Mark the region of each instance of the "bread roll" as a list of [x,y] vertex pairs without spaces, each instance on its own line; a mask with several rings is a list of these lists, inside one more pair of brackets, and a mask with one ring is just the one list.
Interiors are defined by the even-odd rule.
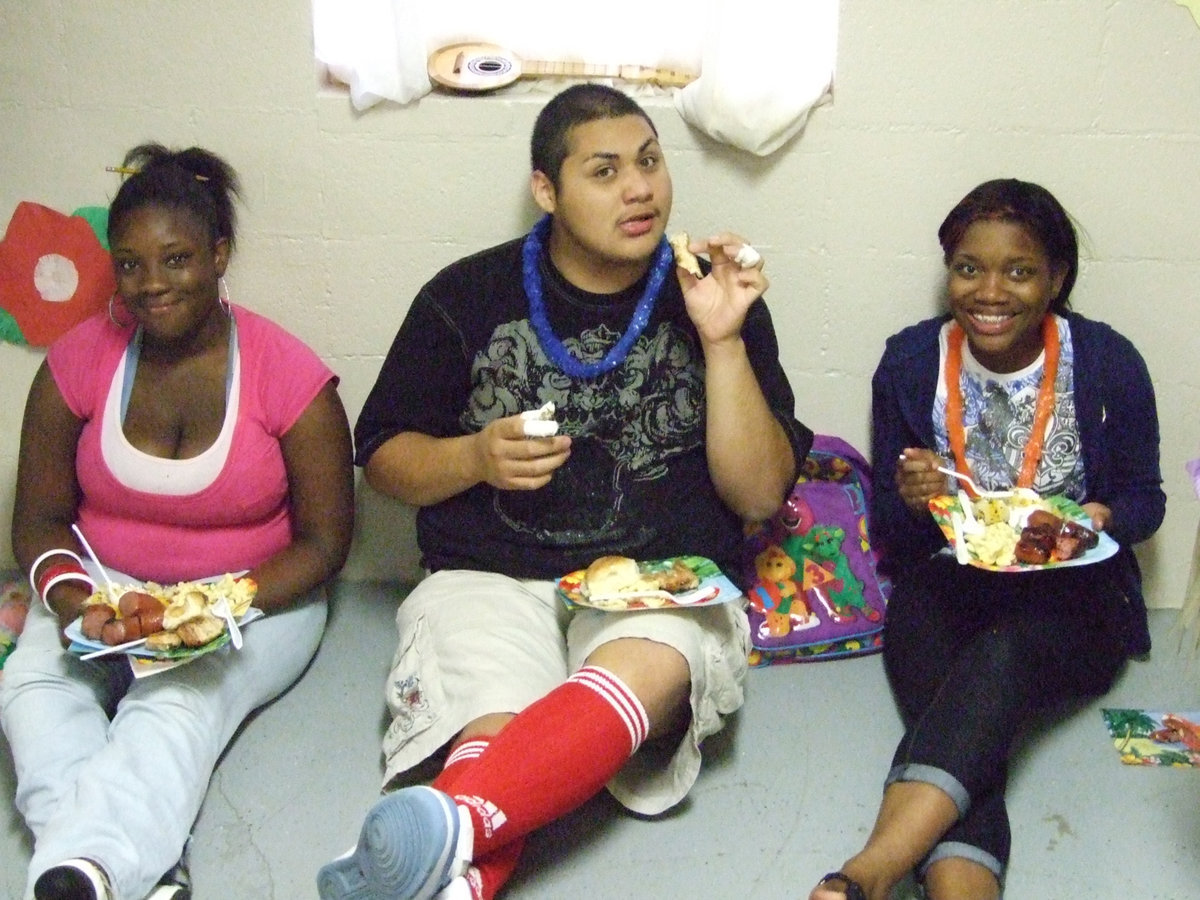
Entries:
[[652,589],[656,586],[643,577],[636,561],[631,558],[620,556],[607,556],[596,559],[585,572],[584,583],[589,595],[606,595],[635,592],[641,590]]

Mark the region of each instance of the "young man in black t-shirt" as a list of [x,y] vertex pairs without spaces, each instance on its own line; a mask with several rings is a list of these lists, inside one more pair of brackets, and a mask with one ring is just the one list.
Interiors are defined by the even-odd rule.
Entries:
[[[541,113],[533,133],[531,190],[545,216],[528,235],[457,262],[434,277],[416,297],[356,425],[356,460],[375,489],[418,507],[418,540],[429,575],[403,603],[398,620],[401,642],[387,686],[393,722],[384,740],[388,784],[449,744],[444,769],[432,785],[390,792],[371,809],[355,850],[322,868],[318,883],[324,900],[362,896],[492,898],[516,865],[524,835],[577,807],[605,786],[630,810],[655,815],[681,800],[697,777],[700,741],[741,705],[748,644],[746,618],[738,603],[617,615],[590,609],[569,611],[554,593],[558,578],[608,554],[650,560],[691,554],[709,557],[735,579],[743,521],[765,519],[781,504],[813,434],[796,420],[769,314],[760,297],[767,285],[760,258],[734,233],[690,243],[710,258],[699,278],[678,267],[664,235],[672,203],[672,184],[654,126],[640,106],[613,88],[583,84],[558,94]],[[553,404],[557,435],[531,437],[526,412]],[[659,766],[638,750],[646,740],[666,745],[670,759]]]

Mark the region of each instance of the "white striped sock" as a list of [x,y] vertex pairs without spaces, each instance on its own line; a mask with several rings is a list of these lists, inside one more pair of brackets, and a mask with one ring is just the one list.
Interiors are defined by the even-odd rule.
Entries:
[[489,740],[468,740],[456,746],[446,758],[443,768],[448,768],[452,765],[459,762],[478,758],[488,746]]
[[575,673],[568,680],[586,687],[596,692],[615,710],[627,727],[631,743],[630,755],[636,752],[648,734],[649,726],[648,717],[640,701],[628,686],[613,673],[599,666],[586,666]]

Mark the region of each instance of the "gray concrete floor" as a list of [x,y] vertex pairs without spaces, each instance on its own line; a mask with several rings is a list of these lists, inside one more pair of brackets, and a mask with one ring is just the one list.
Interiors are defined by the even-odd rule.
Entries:
[[[725,731],[706,744],[705,766],[690,798],[672,813],[651,821],[626,814],[605,794],[533,836],[505,897],[514,900],[682,898],[701,900],[804,897],[818,876],[836,866],[864,841],[872,822],[882,783],[900,727],[878,656],[750,671],[747,704]],[[379,794],[381,734],[386,724],[381,687],[395,644],[393,614],[400,593],[393,584],[340,584],[326,638],[310,670],[291,691],[247,722],[220,762],[195,829],[192,867],[196,900],[305,900],[316,897],[315,871],[355,841],[362,815]],[[1009,794],[1015,844],[1006,895],[1009,900],[1075,898],[1171,900],[1200,897],[1200,770],[1123,767],[1106,734],[1099,709],[1104,706],[1200,710],[1200,662],[1177,652],[1171,609],[1151,613],[1156,648],[1149,661],[1133,661],[1110,696],[1076,713],[1059,727],[1028,738],[1014,768]],[[31,846],[22,822],[10,804],[0,818],[0,895],[18,899]],[[6,746],[0,756],[0,792],[12,797],[13,773]],[[896,900],[917,896],[902,886]]]

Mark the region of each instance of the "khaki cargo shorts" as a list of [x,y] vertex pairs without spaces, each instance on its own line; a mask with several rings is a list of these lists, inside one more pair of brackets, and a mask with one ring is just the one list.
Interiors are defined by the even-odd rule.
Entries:
[[593,610],[569,611],[555,594],[553,581],[522,581],[498,574],[466,570],[443,570],[426,577],[401,604],[396,618],[400,641],[386,685],[386,700],[393,719],[384,739],[385,785],[436,753],[472,720],[489,713],[517,713],[558,686],[599,646],[617,638],[645,638],[671,646],[685,657],[691,670],[691,723],[668,761],[643,748],[607,786],[619,803],[640,814],[655,815],[680,802],[694,783],[700,769],[700,742],[723,727],[723,719],[743,704],[749,637],[747,619],[738,602],[696,609],[609,613]]

